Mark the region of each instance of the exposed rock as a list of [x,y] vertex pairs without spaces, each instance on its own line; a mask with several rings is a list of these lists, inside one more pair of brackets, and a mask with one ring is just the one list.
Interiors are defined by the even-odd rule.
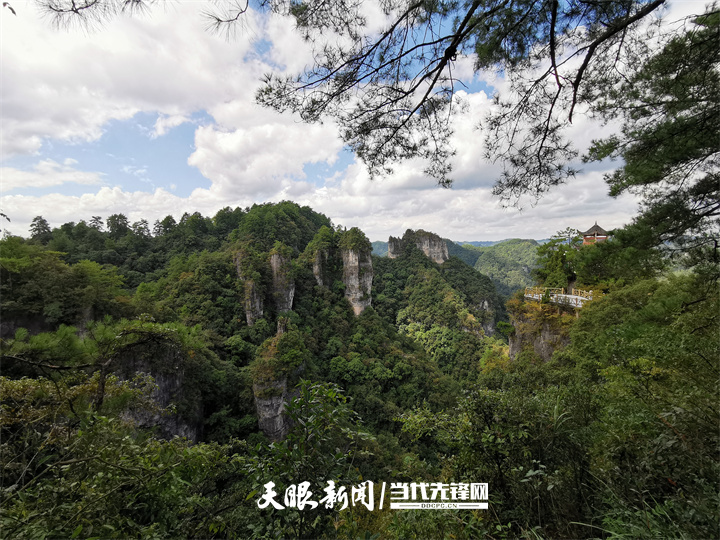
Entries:
[[482,321],[482,326],[483,330],[486,335],[491,336],[495,334],[496,330],[495,312],[490,303],[486,298],[476,306],[476,309],[482,310],[485,314],[490,314],[490,316],[486,316],[486,319]]
[[371,305],[371,292],[373,276],[373,272],[371,256],[371,250],[347,249],[342,249],[343,271],[343,282],[345,285],[345,296],[349,301],[354,310],[355,316],[361,314],[365,308]]
[[306,260],[312,261],[313,274],[318,285],[329,287],[338,276],[334,275],[333,253],[335,253],[336,243],[338,236],[330,227],[322,226],[313,239],[306,248]]
[[402,254],[403,248],[403,243],[401,239],[390,236],[388,240],[388,248],[387,257],[391,259],[398,258]]
[[[198,422],[192,422],[180,417],[177,413],[163,414],[156,412],[141,411],[133,410],[132,416],[139,428],[156,428],[158,436],[168,440],[177,436],[186,438],[195,442],[199,442],[202,432],[202,424]],[[169,374],[157,374],[153,377],[157,387],[150,396],[162,410],[174,404],[182,392],[184,375],[181,371]]]
[[287,390],[287,378],[276,379],[254,384],[253,388],[260,430],[272,441],[279,441],[285,438],[289,432],[292,425],[289,419],[285,413],[285,405],[292,397]]
[[244,248],[236,254],[235,261],[238,276],[244,283],[244,288],[243,301],[247,325],[252,326],[259,319],[263,317],[264,311],[263,293],[255,279],[258,275],[257,271],[253,272],[253,263],[257,265],[256,257],[252,257],[251,252],[246,248]]
[[[150,397],[158,405],[156,410],[133,409],[126,412],[125,416],[131,418],[140,429],[155,429],[157,436],[169,440],[176,436],[183,437],[198,443],[202,435],[202,402],[194,397],[190,397],[185,385],[185,377],[183,366],[186,360],[179,351],[172,349],[164,351],[156,351],[140,354],[130,354],[119,359],[115,373],[122,379],[133,379],[138,375],[147,374],[153,378],[156,386]],[[162,410],[184,401],[191,404],[190,418],[184,417],[177,413],[163,413]]]
[[318,285],[323,286],[329,286],[331,285],[328,278],[328,268],[329,254],[327,250],[320,249],[316,251],[313,261],[313,274]]
[[272,271],[273,289],[273,296],[277,311],[281,312],[291,310],[295,291],[295,283],[291,275],[291,259],[278,253],[273,253],[270,258],[270,263]]
[[263,299],[258,287],[253,280],[245,280],[244,287],[244,305],[247,325],[252,327],[255,321],[263,317],[264,311]]
[[435,263],[441,264],[449,259],[448,249],[445,241],[436,234],[422,230],[413,231],[409,228],[401,239],[390,237],[388,241],[388,258],[396,258],[401,256],[405,248],[409,244],[413,244]]
[[524,317],[517,318],[513,317],[512,321],[515,331],[509,338],[509,357],[514,360],[521,351],[526,347],[531,347],[538,356],[544,361],[549,361],[555,351],[566,347],[570,342],[567,332],[562,328],[548,321],[541,322],[537,328],[537,323],[532,322],[528,324]]

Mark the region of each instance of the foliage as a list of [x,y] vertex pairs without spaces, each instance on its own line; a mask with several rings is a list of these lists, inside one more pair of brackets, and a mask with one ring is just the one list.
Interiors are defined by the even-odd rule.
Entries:
[[[192,447],[179,439],[170,442],[134,436],[131,427],[119,417],[100,416],[91,412],[88,407],[99,381],[96,377],[70,376],[52,382],[44,378],[12,380],[0,378],[2,390],[2,421],[3,489],[0,516],[3,538],[22,538],[110,536],[164,536],[181,530],[203,507],[197,494],[213,471],[208,465],[222,461],[217,447],[206,445]],[[148,406],[148,387],[111,379],[105,384],[106,392],[125,407]]]
[[[252,453],[246,467],[254,488],[253,499],[258,501],[266,482],[273,482],[278,493],[282,494],[289,485],[309,481],[314,492],[314,500],[319,500],[323,494],[318,491],[330,481],[347,486],[360,481],[360,475],[353,466],[357,454],[363,451],[364,442],[372,438],[360,429],[358,416],[351,407],[348,399],[336,385],[300,381],[297,391],[297,396],[288,402],[286,412],[294,427],[284,440],[264,448],[258,447]],[[316,538],[329,534],[332,529],[331,518],[337,515],[339,509],[329,510],[322,504],[318,508],[301,510],[293,509],[277,510],[270,506],[263,510],[257,510],[262,520],[242,528],[251,530],[254,538],[274,538],[287,535],[297,538]]]
[[543,287],[558,288],[567,288],[570,283],[575,281],[576,277],[575,268],[575,260],[582,243],[582,238],[577,230],[569,229],[556,233],[550,241],[537,248],[537,260],[538,268],[534,271]]
[[275,241],[280,241],[292,248],[297,252],[303,251],[308,243],[312,240],[316,232],[323,226],[331,227],[330,220],[324,215],[314,212],[308,206],[302,207],[289,201],[284,201],[277,204],[269,204],[255,205],[247,212],[239,226],[230,236],[231,240],[241,239],[252,244],[254,249],[267,252],[271,250],[274,245]]
[[604,528],[619,536],[650,537],[661,531],[663,536],[714,537],[720,532],[711,505],[717,505],[717,493],[711,486],[720,476],[715,455],[719,444],[717,428],[718,372],[716,359],[720,350],[720,336],[717,331],[718,285],[700,276],[673,276],[663,281],[645,280],[615,292],[591,304],[573,331],[573,345],[570,354],[575,354],[580,368],[594,378],[605,381],[603,393],[608,402],[599,420],[599,434],[592,447],[604,503]]
[[488,246],[477,247],[471,246],[465,246],[478,255],[472,266],[480,273],[489,277],[493,282],[499,293],[505,296],[509,296],[516,291],[524,288],[533,284],[532,273],[537,264],[537,252],[539,245],[535,240],[510,239]]
[[[653,249],[652,231],[637,224],[615,231],[607,242],[581,248],[575,231],[564,231],[539,250],[539,277],[586,284],[609,293],[586,304],[575,316],[547,303],[523,302],[519,294],[507,303],[513,324],[502,323],[503,311],[492,281],[455,257],[438,266],[410,241],[398,259],[374,258],[373,305],[356,317],[344,297],[339,248],[344,240],[370,248],[362,232],[334,230],[328,221],[289,203],[235,212],[227,209],[211,219],[188,215],[180,224],[166,218],[151,235],[147,224],[138,221],[120,236],[123,219],[107,224],[119,239],[110,237],[102,220],[55,229],[48,245],[9,236],[0,243],[3,302],[0,393],[1,524],[4,537],[332,537],[443,538],[588,537],[717,537],[718,427],[718,268],[686,261],[695,270],[669,273],[661,250]],[[309,480],[317,500],[329,479],[344,487],[364,481],[489,482],[490,511],[439,512],[347,509],[262,510],[256,505],[270,480],[281,500],[285,487]],[[114,244],[134,235],[158,249],[158,265],[137,288],[131,300],[122,297],[120,270],[91,261],[67,262],[50,247],[61,241],[76,242],[82,230]],[[258,428],[253,382],[272,388],[283,378],[289,385],[286,413],[293,425],[287,439],[269,444]],[[271,306],[271,252],[287,258],[296,290],[292,310],[279,314]],[[269,307],[262,318],[245,323],[241,274],[256,280]],[[510,356],[504,340],[487,336],[496,325],[501,336],[543,345],[543,360],[531,346]],[[180,227],[199,232],[188,251],[176,251],[169,237]],[[214,229],[242,223],[249,214],[255,216],[222,247]],[[131,320],[106,317],[115,309],[144,314]],[[523,241],[513,241],[497,251],[525,253]],[[319,283],[312,271],[320,251],[324,274]],[[196,443],[167,438],[194,430]],[[54,301],[61,319],[47,319]],[[254,235],[267,233],[275,239],[261,242]],[[295,246],[276,236],[288,233]]]
[[[538,195],[573,172],[564,163],[575,155],[572,147],[563,135],[565,117],[571,122],[576,105],[593,105],[589,88],[599,80],[618,81],[630,39],[642,34],[635,24],[660,7],[665,2],[629,2],[621,6],[580,1],[565,4],[530,0],[510,5],[480,0],[471,2],[391,2],[378,5],[385,17],[377,33],[364,29],[364,3],[336,3],[306,2],[289,11],[303,34],[314,46],[314,63],[297,77],[268,74],[257,96],[258,102],[281,111],[288,110],[299,113],[305,121],[317,122],[331,116],[339,125],[344,142],[364,161],[372,175],[388,173],[399,160],[420,157],[427,163],[425,172],[447,187],[451,182],[449,158],[455,153],[449,142],[452,132],[452,111],[463,109],[455,95],[454,65],[458,57],[473,54],[476,71],[493,69],[508,77],[512,90],[499,101],[499,110],[486,124],[488,153],[495,159],[504,158],[505,172],[496,191],[512,197],[528,191]],[[342,41],[324,37],[325,31],[342,36]],[[228,24],[232,18],[215,17],[217,25]]]
[[352,251],[357,251],[361,253],[370,253],[372,250],[372,245],[363,232],[357,227],[352,228],[343,232],[340,237],[338,244],[341,249]]
[[622,158],[623,165],[605,177],[614,196],[628,191],[644,196],[643,210],[637,221],[638,225],[651,230],[653,245],[671,242],[686,248],[709,244],[717,250],[718,220],[720,205],[718,146],[720,134],[720,12],[713,3],[703,15],[690,17],[656,54],[642,60],[637,71],[620,85],[603,88],[600,109],[607,119],[623,121],[621,133],[594,143],[586,159]]
[[60,253],[44,249],[40,246],[27,242],[18,237],[8,237],[0,240],[0,288],[2,299],[2,309],[5,317],[14,318],[25,324],[32,324],[36,330],[53,328],[60,324],[82,324],[107,314],[116,315],[128,314],[129,310],[122,289],[123,281],[114,267],[105,266],[86,260],[69,265],[63,262]]

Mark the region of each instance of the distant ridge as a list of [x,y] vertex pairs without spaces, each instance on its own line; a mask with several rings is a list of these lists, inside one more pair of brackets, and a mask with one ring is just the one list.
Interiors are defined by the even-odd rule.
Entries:
[[[465,245],[469,245],[475,247],[487,247],[491,246],[512,240],[519,240],[516,238],[510,238],[498,241],[453,241],[448,239],[444,239],[449,242],[460,248]],[[388,241],[375,241],[371,243],[373,248],[372,254],[378,256],[383,257],[387,256],[388,250]],[[550,239],[542,239],[540,240],[534,240],[540,245],[547,243]],[[450,255],[460,256],[457,252],[453,254],[453,248],[449,243]],[[466,261],[470,266],[474,266],[474,262],[472,263]],[[460,259],[464,259],[461,255]]]

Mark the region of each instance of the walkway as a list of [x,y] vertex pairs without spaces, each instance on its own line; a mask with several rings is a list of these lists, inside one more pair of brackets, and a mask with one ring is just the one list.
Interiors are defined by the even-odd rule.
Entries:
[[582,308],[585,303],[591,301],[595,293],[591,290],[571,289],[570,294],[566,294],[565,288],[555,288],[527,287],[524,294],[525,298],[541,301],[544,296],[548,295],[551,303],[563,305],[578,308]]

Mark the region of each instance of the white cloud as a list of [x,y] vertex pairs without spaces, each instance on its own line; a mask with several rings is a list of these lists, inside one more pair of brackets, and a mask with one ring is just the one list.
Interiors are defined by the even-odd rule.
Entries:
[[[197,211],[210,216],[224,206],[244,206],[257,202],[291,199],[328,215],[338,224],[361,227],[373,240],[403,233],[406,228],[423,228],[456,240],[495,239],[510,237],[542,238],[568,226],[583,228],[597,222],[607,229],[627,223],[635,213],[636,201],[632,196],[610,199],[600,170],[589,171],[522,212],[503,208],[490,192],[500,167],[483,161],[482,134],[475,129],[492,102],[484,93],[463,94],[469,109],[455,119],[454,188],[443,190],[421,172],[425,164],[415,162],[397,163],[394,177],[372,182],[361,164],[355,163],[318,186],[305,177],[304,166],[310,163],[335,163],[342,148],[335,125],[303,125],[295,117],[260,108],[253,101],[260,77],[274,63],[296,71],[309,63],[309,49],[286,20],[254,21],[259,36],[273,43],[262,56],[244,36],[231,44],[206,33],[197,12],[202,3],[180,2],[169,12],[155,11],[149,19],[118,19],[96,34],[54,32],[27,8],[27,16],[11,21],[2,17],[2,157],[40,152],[44,141],[61,140],[82,143],[100,138],[110,119],[124,120],[143,110],[158,117],[149,136],[160,137],[204,109],[216,123],[195,128],[195,149],[180,156],[212,182],[209,188],[195,188],[187,198],[170,193],[182,185],[182,178],[174,179],[169,190],[130,191],[121,187],[94,187],[80,197],[57,193],[41,196],[5,195],[0,206],[14,221],[5,228],[25,236],[33,216],[42,215],[53,225],[123,212],[130,220],[155,219]],[[67,183],[103,184],[101,174],[76,170],[77,162],[68,158],[61,164],[44,158],[33,171],[2,170],[3,189],[57,186]],[[584,146],[600,132],[578,116],[572,128],[572,139]],[[457,76],[472,77],[472,57],[461,57],[455,66]],[[143,179],[147,172],[145,166],[134,166],[124,171]],[[370,14],[374,28],[382,18],[379,12]],[[495,87],[503,85],[502,79],[488,79]]]
[[0,167],[0,191],[7,192],[20,188],[42,188],[61,185],[67,183],[94,185],[102,183],[102,173],[81,171],[72,167],[78,161],[68,158],[61,164],[49,159],[38,162],[29,172],[8,167]]
[[271,197],[284,187],[283,181],[291,178],[304,179],[303,167],[307,163],[326,162],[330,164],[334,163],[343,146],[333,129],[327,126],[300,124],[276,114],[272,120],[267,117],[266,122],[232,131],[224,131],[212,126],[201,127],[196,132],[196,150],[188,160],[189,164],[198,168],[203,175],[212,181],[212,190],[227,197],[242,196],[262,199]]
[[161,114],[156,121],[154,125],[154,129],[150,136],[152,138],[156,138],[164,135],[173,128],[189,121],[189,118],[185,115],[177,114],[179,115],[167,115]]
[[85,142],[99,139],[104,127],[111,119],[126,120],[141,111],[160,113],[155,132],[158,136],[180,123],[192,112],[242,95],[248,83],[257,79],[256,68],[242,63],[243,55],[252,48],[249,40],[241,39],[231,44],[206,32],[198,12],[202,6],[194,2],[182,2],[172,5],[177,9],[155,10],[149,18],[131,19],[122,17],[110,23],[101,31],[91,33],[52,30],[46,21],[26,5],[25,17],[2,18],[2,88],[3,126],[1,143],[3,159],[16,155],[38,152],[45,138],[74,142]]

